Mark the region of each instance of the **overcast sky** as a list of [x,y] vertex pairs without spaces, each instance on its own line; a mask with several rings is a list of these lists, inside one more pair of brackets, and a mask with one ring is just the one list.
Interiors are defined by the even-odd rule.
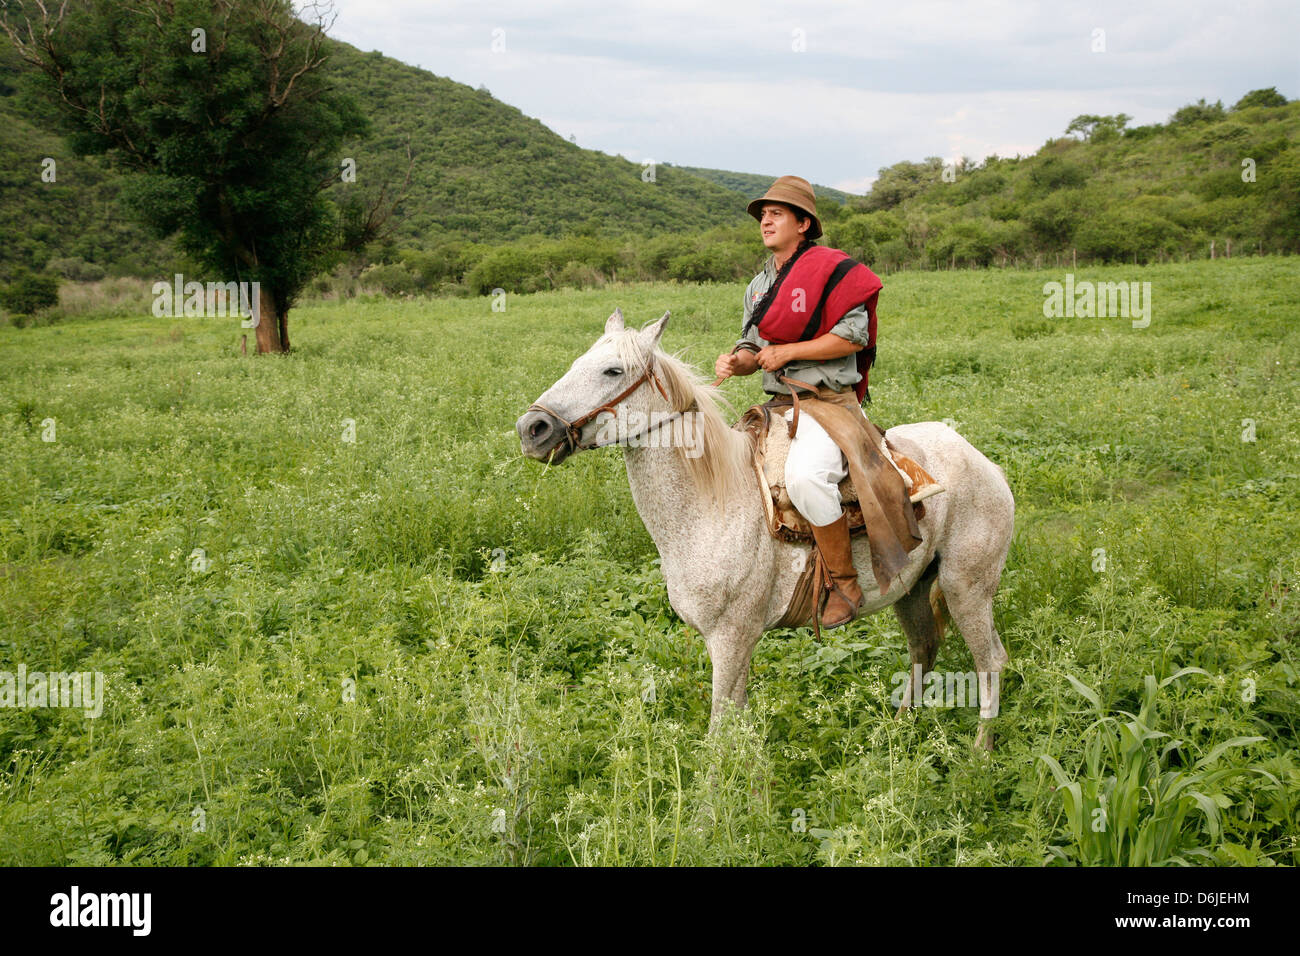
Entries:
[[621,3],[603,0],[333,0],[338,17],[331,35],[492,93],[580,146],[626,157],[779,176],[789,173],[852,192],[865,192],[880,168],[908,158],[1031,154],[1079,113],[1131,114],[1134,125],[1165,121],[1175,108],[1203,97],[1229,106],[1248,90],[1274,85],[1291,100],[1300,96],[1300,2],[1128,0],[1124,2],[854,2],[850,0],[659,0]]

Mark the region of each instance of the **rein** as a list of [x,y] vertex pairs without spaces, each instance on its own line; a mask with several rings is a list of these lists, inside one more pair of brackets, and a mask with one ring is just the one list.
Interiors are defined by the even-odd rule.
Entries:
[[[669,398],[654,368],[654,360],[652,356],[641,376],[620,394],[606,403],[583,416],[571,422],[551,409],[537,402],[530,405],[528,411],[538,409],[552,416],[563,424],[566,430],[566,440],[572,452],[603,447],[619,442],[614,442],[583,444],[579,437],[580,430],[589,422],[603,412],[608,412],[617,418],[616,406],[635,391],[649,379],[667,402]],[[685,412],[677,412],[671,417],[646,428],[633,438],[638,438],[656,428],[681,416]]]

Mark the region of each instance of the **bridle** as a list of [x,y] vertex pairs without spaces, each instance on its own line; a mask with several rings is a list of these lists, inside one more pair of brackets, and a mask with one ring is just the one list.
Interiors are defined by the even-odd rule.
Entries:
[[[571,422],[551,409],[537,402],[530,405],[527,411],[538,410],[544,411],[563,424],[566,430],[566,441],[571,453],[581,450],[588,450],[621,443],[616,441],[584,444],[580,441],[579,433],[586,424],[603,412],[608,412],[617,418],[617,405],[629,396],[649,379],[666,401],[670,400],[655,370],[655,363],[652,357],[646,367],[645,371],[626,389],[614,398],[578,419]],[[685,412],[679,412],[650,426],[631,438],[637,438],[681,416]]]

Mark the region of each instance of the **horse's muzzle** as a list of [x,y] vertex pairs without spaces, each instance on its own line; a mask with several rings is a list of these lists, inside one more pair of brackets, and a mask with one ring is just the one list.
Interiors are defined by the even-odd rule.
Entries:
[[544,411],[534,409],[528,412],[516,421],[516,430],[520,438],[522,455],[557,465],[572,454],[573,448],[565,425],[554,416]]

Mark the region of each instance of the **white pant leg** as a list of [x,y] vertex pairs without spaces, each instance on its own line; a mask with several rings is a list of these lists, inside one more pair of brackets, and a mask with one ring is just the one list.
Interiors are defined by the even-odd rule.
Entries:
[[[837,521],[843,511],[837,484],[847,475],[847,461],[836,443],[816,420],[805,412],[801,414],[797,433],[791,444],[785,467],[785,477],[787,492],[796,509],[815,526],[823,526]],[[785,412],[785,420],[790,421],[794,412],[791,408]]]

